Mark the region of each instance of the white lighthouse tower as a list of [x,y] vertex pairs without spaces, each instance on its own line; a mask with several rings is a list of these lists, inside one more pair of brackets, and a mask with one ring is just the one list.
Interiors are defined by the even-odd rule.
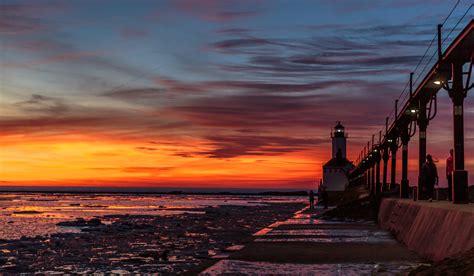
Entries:
[[340,122],[337,122],[337,124],[334,128],[334,132],[331,132],[332,144],[332,158],[337,158],[337,155],[338,151],[341,151],[341,158],[346,158],[346,139],[347,137],[344,131],[344,126],[342,126]]
[[347,150],[346,145],[347,135],[345,132],[344,126],[338,121],[331,134],[332,142],[332,158],[327,162],[323,166],[323,185],[326,187],[327,191],[344,191],[348,184],[348,175],[350,171],[354,168],[354,165],[347,159],[346,154]]

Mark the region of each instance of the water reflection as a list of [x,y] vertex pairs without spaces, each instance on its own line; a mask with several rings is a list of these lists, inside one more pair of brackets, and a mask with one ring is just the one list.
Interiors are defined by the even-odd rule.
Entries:
[[0,226],[0,239],[17,239],[23,236],[45,235],[57,232],[77,232],[81,229],[55,226],[59,222],[73,220],[80,218],[88,219],[106,216],[102,219],[104,223],[109,223],[113,220],[113,216],[126,214],[133,215],[146,215],[171,216],[184,213],[203,213],[197,209],[212,206],[228,205],[255,206],[271,203],[302,201],[303,199],[292,197],[248,196],[191,195],[141,195],[115,194],[111,195],[103,194],[25,194],[5,193],[0,195]]

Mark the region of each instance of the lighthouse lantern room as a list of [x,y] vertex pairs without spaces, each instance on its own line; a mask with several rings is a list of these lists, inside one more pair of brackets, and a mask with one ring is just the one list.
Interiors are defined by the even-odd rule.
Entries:
[[344,126],[338,121],[331,134],[332,142],[332,158],[327,162],[323,166],[323,183],[327,190],[328,191],[344,191],[348,184],[348,174],[354,167],[353,163],[347,159],[346,154],[346,145],[347,135],[345,132]]

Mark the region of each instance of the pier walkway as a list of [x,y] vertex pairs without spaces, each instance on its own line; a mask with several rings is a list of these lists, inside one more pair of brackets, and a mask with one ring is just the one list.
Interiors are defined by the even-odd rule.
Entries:
[[321,220],[316,217],[325,211],[318,207],[314,210],[304,209],[298,212],[291,218],[285,221],[279,221],[255,233],[255,240],[232,254],[227,258],[219,261],[214,265],[203,271],[201,275],[240,274],[303,274],[332,275],[367,274],[380,272],[393,273],[405,272],[418,265],[422,260],[421,258],[396,241],[389,232],[380,229],[373,221],[357,221]]

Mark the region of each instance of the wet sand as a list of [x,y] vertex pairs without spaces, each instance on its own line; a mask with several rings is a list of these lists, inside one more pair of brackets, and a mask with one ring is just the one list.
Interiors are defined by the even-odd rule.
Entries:
[[[192,273],[212,264],[228,254],[229,247],[250,242],[253,238],[252,234],[267,225],[279,220],[284,220],[292,216],[294,212],[302,208],[302,203],[272,203],[258,206],[230,206],[210,207],[192,210],[204,212],[166,216],[138,215],[127,215],[108,216],[106,220],[113,220],[111,224],[103,224],[99,221],[80,221],[77,227],[83,230],[79,233],[59,233],[48,236],[24,237],[18,240],[0,240],[0,273],[30,273],[37,272],[50,273],[54,272],[73,273],[142,273],[153,272],[174,274],[181,273]],[[80,227],[80,223],[86,224]]]

